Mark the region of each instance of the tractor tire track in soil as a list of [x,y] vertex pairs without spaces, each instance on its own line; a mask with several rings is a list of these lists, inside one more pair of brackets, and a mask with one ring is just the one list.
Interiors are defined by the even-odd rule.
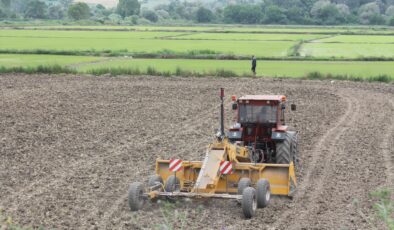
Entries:
[[[297,190],[297,197],[309,197],[308,201],[301,201],[305,207],[301,207],[306,211],[297,215],[297,219],[305,219],[309,215],[316,212],[316,205],[313,201],[317,201],[319,196],[321,196],[321,190],[323,189],[324,183],[328,178],[328,174],[332,169],[332,164],[325,164],[322,162],[332,162],[334,157],[338,152],[334,148],[340,139],[342,135],[355,121],[359,110],[358,105],[353,98],[346,97],[342,96],[343,103],[346,108],[345,112],[335,124],[335,126],[329,129],[320,139],[311,152],[313,158],[307,163],[308,169],[306,176],[305,174],[304,180],[300,181],[300,185]],[[279,220],[288,220],[293,213],[285,213]]]
[[[381,224],[374,216],[371,200],[367,194],[378,188],[393,186],[393,99],[394,91],[392,85],[342,82],[260,79],[179,78],[141,77],[91,77],[34,75],[0,75],[1,100],[0,107],[0,154],[4,161],[0,161],[0,206],[16,223],[25,226],[65,229],[156,229],[165,224],[176,229],[186,226],[191,229],[332,229],[344,227],[350,229],[369,229],[372,224],[380,228]],[[139,213],[132,213],[128,210],[126,193],[129,183],[133,181],[146,182],[149,176],[154,173],[154,162],[156,158],[170,158],[175,156],[187,160],[201,160],[218,124],[218,88],[226,87],[226,124],[231,124],[230,95],[259,94],[286,94],[290,102],[298,104],[298,111],[288,113],[287,119],[292,128],[300,131],[300,164],[297,170],[299,189],[293,200],[275,196],[270,206],[259,211],[254,219],[244,220],[240,207],[235,202],[218,200],[198,201],[180,200],[173,204],[148,204]]]
[[[382,144],[382,149],[384,157],[385,166],[386,166],[387,183],[389,188],[394,188],[394,155],[393,151],[394,147],[394,120],[393,116],[390,116],[387,120],[387,124],[391,125],[390,126],[388,130],[384,139],[384,141]],[[390,100],[389,100],[391,108],[388,111],[392,114],[394,114],[394,100],[392,99]]]
[[[387,98],[387,95],[380,95],[365,97],[367,92],[356,92],[346,89],[339,93],[344,99],[348,100],[348,109],[334,128],[329,131],[322,140],[324,145],[317,144],[318,149],[314,150],[320,164],[312,164],[315,168],[309,169],[305,180],[300,188],[300,192],[295,199],[294,206],[285,213],[280,219],[285,221],[277,223],[276,228],[281,229],[300,229],[309,226],[318,226],[324,229],[333,229],[339,226],[348,229],[359,229],[384,228],[370,215],[370,211],[366,211],[371,205],[368,201],[368,193],[385,184],[386,188],[390,188],[391,169],[387,145],[393,141],[391,112],[382,114],[382,108],[389,108],[388,112],[393,110],[390,99],[385,104],[375,99],[382,98]],[[376,150],[376,145],[384,146],[380,152]],[[369,127],[374,119],[373,125],[378,127]],[[386,167],[374,167],[377,165],[383,165]],[[380,175],[385,175],[387,179],[385,183],[385,178]],[[361,138],[360,133],[366,135]],[[380,124],[390,124],[385,126]],[[343,200],[338,203],[338,199]]]

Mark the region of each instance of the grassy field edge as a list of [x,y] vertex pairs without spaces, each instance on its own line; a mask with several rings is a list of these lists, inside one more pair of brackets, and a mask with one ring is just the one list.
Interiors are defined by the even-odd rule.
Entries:
[[[190,77],[254,77],[253,75],[247,74],[238,74],[230,70],[220,69],[213,71],[201,72],[193,71],[189,71],[178,68],[174,71],[159,71],[153,67],[149,67],[143,70],[136,68],[98,68],[85,71],[78,71],[73,68],[56,65],[40,65],[35,67],[8,67],[0,66],[0,74],[20,73],[29,74],[87,74],[97,76],[101,76],[105,75],[114,76],[126,75],[133,76],[158,76],[169,77],[173,76]],[[361,77],[349,75],[345,75],[323,74],[319,72],[311,72],[298,79],[325,80],[347,80],[352,81],[375,82],[381,82],[390,83],[394,82],[394,77],[386,75],[381,75],[366,77]],[[295,77],[290,77],[282,76],[281,79],[293,78]],[[259,77],[268,77],[266,76],[256,76]]]

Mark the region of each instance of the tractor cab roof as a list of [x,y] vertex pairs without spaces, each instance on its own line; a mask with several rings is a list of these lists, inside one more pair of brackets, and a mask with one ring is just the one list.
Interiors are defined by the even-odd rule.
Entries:
[[286,96],[282,95],[246,95],[239,98],[238,97],[238,101],[248,100],[249,101],[281,101],[285,101],[286,100]]

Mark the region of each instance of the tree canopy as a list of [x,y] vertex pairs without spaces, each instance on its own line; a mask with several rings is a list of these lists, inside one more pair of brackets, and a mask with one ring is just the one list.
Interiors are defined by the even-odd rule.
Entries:
[[68,16],[73,19],[76,20],[88,19],[90,16],[90,10],[89,6],[85,3],[78,2],[78,3],[73,4],[69,7],[68,12]]
[[42,19],[46,17],[46,10],[47,8],[45,3],[38,0],[31,0],[27,2],[25,12],[25,17],[28,18],[37,18]]
[[213,21],[214,17],[214,15],[211,10],[208,9],[204,7],[199,7],[197,11],[196,12],[196,21],[200,23],[205,23]]
[[[163,1],[155,0],[119,0],[117,7],[113,8],[107,8],[99,4],[72,3],[79,0],[0,0],[0,18],[5,19],[50,19],[63,20],[70,19],[74,20],[87,19],[102,23],[121,23],[128,24],[165,22],[166,23],[179,22],[183,23],[187,21],[201,23],[226,23],[249,24],[291,24],[314,25],[344,25],[348,24],[381,25],[393,25],[394,11],[394,0],[202,0],[173,0]],[[153,1],[157,4],[151,5]]]
[[140,12],[141,5],[140,4],[138,1],[139,0],[119,0],[119,2],[117,6],[117,13],[124,17],[135,15],[138,15]]

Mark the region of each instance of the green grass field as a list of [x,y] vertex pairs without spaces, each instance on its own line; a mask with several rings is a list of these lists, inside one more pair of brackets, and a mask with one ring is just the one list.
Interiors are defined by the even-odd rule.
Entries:
[[172,36],[181,35],[184,33],[178,32],[144,32],[122,31],[76,31],[38,30],[24,30],[2,29],[0,32],[0,37],[17,38],[45,38],[60,39],[64,38],[77,39],[91,39],[95,40],[106,39],[122,39],[126,40],[131,39],[152,39],[167,36]]
[[[255,54],[261,57],[281,57],[286,56],[290,48],[296,42],[282,41],[223,41],[201,40],[192,41],[186,40],[172,40],[144,38],[121,38],[117,37],[111,38],[112,34],[118,35],[120,33],[124,33],[123,37],[131,34],[135,34],[140,35],[137,32],[98,32],[96,37],[79,37],[77,31],[74,37],[68,37],[74,32],[69,32],[65,35],[65,31],[61,31],[63,36],[55,37],[51,37],[46,34],[53,35],[54,31],[35,31],[35,35],[30,30],[28,35],[23,37],[19,36],[4,36],[0,35],[0,50],[64,50],[94,50],[98,51],[111,50],[126,50],[132,53],[156,53],[165,50],[169,50],[175,52],[183,53],[196,50],[210,50],[222,54],[247,55],[249,56]],[[148,36],[163,36],[163,33],[153,33]],[[95,30],[90,36],[95,36]],[[142,34],[146,37],[146,32]],[[107,33],[106,36],[101,35]],[[170,33],[170,36],[174,33]]]
[[9,67],[34,67],[40,65],[57,65],[66,66],[88,62],[93,62],[98,61],[104,59],[99,57],[79,56],[71,56],[49,55],[29,55],[9,54],[4,55],[0,55],[0,66]]
[[[257,69],[258,75],[265,76],[303,77],[308,73],[317,71],[326,74],[350,75],[362,77],[366,77],[380,75],[385,75],[394,76],[394,62],[350,62],[296,61],[259,61]],[[177,68],[189,71],[196,71],[201,73],[214,71],[220,69],[230,70],[240,75],[246,74],[250,74],[250,61],[218,60],[196,60],[174,59],[116,59],[108,62],[83,65],[78,69],[81,71],[86,71],[99,68],[137,68],[144,70],[149,67],[153,67],[159,71],[164,71],[175,72]]]
[[[191,53],[191,51],[208,51],[215,54],[225,55],[248,56],[255,55],[261,58],[273,58],[286,57],[294,52],[292,48],[301,40],[305,42],[299,51],[302,56],[321,58],[337,57],[338,58],[379,57],[394,58],[394,36],[374,35],[341,35],[305,34],[289,34],[273,33],[269,34],[247,33],[242,33],[242,27],[235,33],[212,33],[190,32],[173,32],[167,27],[163,27],[161,32],[153,31],[142,32],[124,31],[81,31],[49,30],[26,30],[0,29],[0,50],[34,51],[39,50],[68,51],[94,51],[99,54],[108,51],[124,51],[130,55],[143,53],[148,54],[156,54],[166,52],[182,54]],[[208,30],[215,27],[207,27]],[[170,30],[165,33],[164,29]]]
[[191,34],[187,34],[174,37],[180,39],[189,39],[212,40],[249,40],[272,41],[292,41],[307,40],[327,37],[323,35],[311,34],[264,34],[242,33],[193,33]]
[[362,44],[354,43],[305,43],[300,50],[301,56],[320,57],[328,57],[347,58],[370,57],[394,57],[394,44],[370,44],[360,43]]
[[[88,57],[72,56],[50,55],[22,55],[4,54],[0,56],[0,66],[9,67],[16,67],[20,66],[29,67],[35,67],[41,65],[59,65],[74,68],[80,72],[88,72],[95,69],[106,68],[140,69],[143,73],[148,67],[154,67],[157,71],[174,73],[178,67],[189,72],[208,73],[221,69],[231,71],[239,75],[250,74],[250,62],[239,60],[199,60],[177,59],[142,59],[120,58]],[[338,61],[333,62],[317,61],[259,61],[257,71],[259,76],[298,77],[302,77],[311,72],[320,72],[324,74],[347,75],[366,78],[370,76],[385,75],[394,76],[394,62],[354,62],[346,61],[342,62]]]
[[[230,71],[238,75],[250,74],[250,60],[217,60],[211,58],[248,58],[252,55],[259,57],[258,66],[258,76],[273,76],[302,77],[312,72],[319,72],[323,74],[344,75],[366,78],[373,76],[384,75],[394,78],[394,36],[388,34],[394,33],[394,28],[376,27],[296,27],[273,26],[257,27],[235,26],[178,27],[140,26],[50,26],[31,29],[0,29],[0,59],[0,65],[6,68],[19,67],[36,67],[42,65],[56,65],[77,70],[84,73],[103,68],[140,69],[143,73],[149,66],[160,72],[173,73],[179,68],[186,71],[204,74],[209,74],[219,70]],[[365,60],[382,60],[383,57],[385,61],[362,61]],[[149,59],[145,57],[154,57],[157,59]],[[352,36],[348,33],[359,33]],[[375,33],[380,35],[371,35]]]
[[394,36],[388,36],[368,35],[339,35],[337,36],[336,36],[320,39],[317,41],[327,43],[333,42],[340,43],[365,43],[369,44],[382,43],[389,43],[394,44]]

